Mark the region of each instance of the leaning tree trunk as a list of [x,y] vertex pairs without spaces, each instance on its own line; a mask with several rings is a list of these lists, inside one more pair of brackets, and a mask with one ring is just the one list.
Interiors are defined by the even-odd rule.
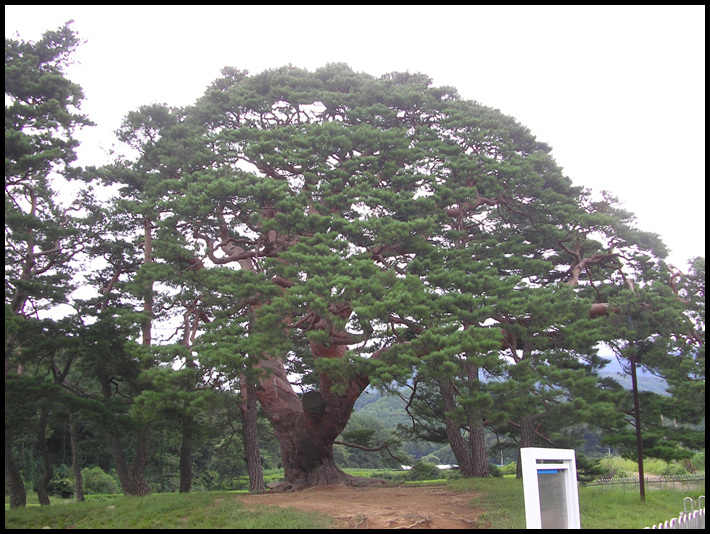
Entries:
[[453,385],[449,379],[440,379],[438,382],[443,405],[445,413],[444,419],[447,438],[459,466],[459,471],[462,477],[466,478],[470,478],[475,476],[474,464],[471,455],[471,451],[468,447],[461,433],[461,424],[454,419],[452,413],[457,409],[453,389]]
[[6,426],[5,433],[5,483],[10,495],[10,509],[26,506],[26,491],[23,480],[12,451],[13,437],[11,432]]
[[[274,357],[262,361],[259,366],[266,372],[261,379],[256,393],[266,416],[270,421],[280,445],[286,483],[277,489],[285,490],[318,485],[359,485],[372,481],[357,479],[343,472],[335,464],[333,457],[333,443],[346,426],[356,400],[369,383],[369,379],[361,375],[336,383],[325,373],[320,374],[320,390],[305,393],[301,399],[290,385],[282,362]],[[311,349],[315,358],[343,358],[346,348],[342,345],[324,345],[312,343]],[[334,386],[340,386],[337,393]]]

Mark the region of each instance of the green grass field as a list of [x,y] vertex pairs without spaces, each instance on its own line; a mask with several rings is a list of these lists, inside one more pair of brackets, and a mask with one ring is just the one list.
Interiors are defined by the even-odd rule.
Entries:
[[[186,494],[154,494],[144,498],[117,496],[92,496],[84,503],[55,499],[52,505],[47,507],[31,504],[22,509],[9,510],[6,502],[5,528],[53,528],[136,529],[159,528],[255,529],[316,529],[333,528],[330,519],[313,513],[275,508],[246,508],[240,504],[238,492],[206,492]],[[689,496],[697,499],[702,491],[690,492],[667,490],[647,492],[646,503],[641,503],[637,493],[601,492],[594,488],[581,487],[579,492],[582,529],[624,529],[648,527],[677,516],[683,507],[683,497]],[[482,495],[470,503],[472,507],[483,510],[478,528],[525,529],[524,499],[522,481],[507,477],[483,479],[453,479],[444,482],[454,491],[477,491]],[[368,470],[368,476],[377,474]]]
[[311,513],[294,510],[285,510],[277,508],[245,509],[238,500],[238,494],[225,492],[216,493],[207,492],[184,494],[154,494],[143,498],[118,496],[101,499],[90,499],[83,503],[65,502],[49,506],[28,506],[24,509],[5,510],[5,528],[39,529],[44,527],[57,528],[116,529],[173,529],[177,528],[222,529],[317,529],[330,528],[330,522],[328,518]]
[[[683,508],[683,498],[689,496],[696,500],[704,491],[686,492],[670,490],[650,491],[646,492],[646,503],[641,503],[638,493],[602,492],[595,488],[580,487],[579,493],[581,525],[583,529],[635,529],[649,527],[677,516]],[[484,510],[479,528],[526,529],[522,480],[505,477],[505,478],[449,480],[448,486],[461,491],[477,490],[482,493],[481,499],[471,504]]]

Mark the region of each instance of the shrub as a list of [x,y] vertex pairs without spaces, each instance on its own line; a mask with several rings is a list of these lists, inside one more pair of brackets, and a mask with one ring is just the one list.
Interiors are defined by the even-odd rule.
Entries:
[[450,469],[448,470],[440,472],[443,473],[445,479],[450,480],[458,479],[462,478],[461,474],[459,469]]
[[516,473],[517,466],[517,462],[512,462],[500,468],[502,475],[515,475]]
[[489,473],[491,477],[502,477],[504,473],[501,467],[497,465],[493,464],[489,464]]
[[690,459],[684,462],[688,471],[692,473],[701,472],[705,472],[705,450],[697,453]]
[[68,478],[55,476],[48,484],[47,491],[49,495],[58,496],[62,498],[70,498],[74,493],[74,481]]
[[600,478],[607,476],[607,469],[602,464],[602,460],[589,458],[583,454],[578,453],[576,457],[577,477],[578,481],[582,483],[587,483]]
[[82,475],[84,486],[84,491],[86,495],[95,494],[114,494],[121,493],[120,485],[116,479],[98,467],[86,468],[82,469]]
[[668,468],[668,464],[665,460],[661,459],[653,458],[644,458],[644,472],[646,476],[654,476],[664,474],[664,471]]
[[629,477],[637,471],[637,466],[633,461],[619,457],[607,457],[600,460],[599,465],[605,478]]
[[428,462],[418,461],[409,472],[408,478],[413,481],[418,480],[427,480],[440,478],[439,470],[436,465]]
[[683,475],[687,475],[688,473],[687,469],[684,466],[677,462],[672,462],[667,465],[663,470],[661,474],[666,476]]
[[[47,491],[49,495],[64,498],[68,498],[72,496],[74,492],[74,481],[70,467],[63,464],[58,466],[54,470],[53,476],[48,484]],[[36,491],[36,487],[32,488]]]

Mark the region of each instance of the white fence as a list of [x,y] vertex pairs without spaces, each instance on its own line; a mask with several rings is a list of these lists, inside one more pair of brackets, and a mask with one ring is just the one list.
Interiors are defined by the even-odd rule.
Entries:
[[[646,529],[705,529],[705,497],[701,496],[698,500],[698,508],[696,511],[692,498],[688,497],[684,499],[684,511],[680,513],[679,518],[674,518],[650,527],[646,527]],[[687,512],[686,505],[689,500],[690,502],[691,510]]]

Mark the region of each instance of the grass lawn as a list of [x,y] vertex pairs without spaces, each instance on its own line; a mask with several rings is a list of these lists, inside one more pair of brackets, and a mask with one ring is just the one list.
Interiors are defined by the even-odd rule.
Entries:
[[[323,529],[332,527],[330,519],[311,512],[276,508],[246,508],[239,500],[239,492],[206,492],[185,494],[155,494],[142,498],[118,496],[90,496],[85,504],[53,498],[53,505],[46,507],[30,504],[26,508],[9,510],[6,502],[5,528],[67,528],[122,529],[172,528],[227,529]],[[649,527],[677,516],[683,508],[683,498],[687,496],[697,499],[704,491],[685,491],[659,490],[647,491],[646,502],[642,504],[637,493],[601,492],[596,488],[581,488],[579,494],[582,529],[624,529]],[[478,528],[525,529],[524,501],[522,481],[506,477],[483,479],[453,479],[446,482],[450,488],[459,491],[475,491],[481,495],[471,501],[470,506],[483,510]],[[357,474],[376,477],[374,472]]]
[[184,494],[154,494],[143,498],[118,496],[103,500],[91,499],[83,503],[70,503],[47,506],[27,506],[25,509],[5,510],[5,528],[39,529],[43,527],[62,528],[117,529],[163,529],[186,528],[213,529],[321,529],[331,527],[329,518],[308,512],[275,508],[247,509],[238,501],[238,494],[230,492],[218,493],[207,492]]
[[[699,490],[690,492],[669,490],[655,490],[646,492],[646,502],[642,504],[638,493],[607,492],[603,493],[596,488],[581,487],[579,493],[581,525],[583,529],[636,529],[648,527],[678,516],[683,509],[683,498],[689,496],[696,500],[705,491]],[[485,511],[481,517],[483,524],[479,528],[526,529],[522,480],[505,477],[504,478],[453,480],[449,481],[450,486],[461,491],[477,490],[483,495],[480,500],[475,501],[471,504]]]

